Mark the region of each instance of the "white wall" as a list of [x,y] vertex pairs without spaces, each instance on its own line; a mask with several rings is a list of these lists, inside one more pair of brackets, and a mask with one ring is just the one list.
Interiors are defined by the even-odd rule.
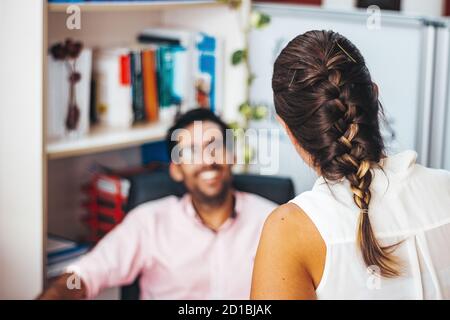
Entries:
[[[408,14],[420,15],[433,16],[438,16],[442,15],[444,7],[444,0],[401,0],[401,11]],[[324,8],[333,9],[350,9],[355,7],[357,2],[356,0],[323,0],[322,5]]]
[[81,29],[68,30],[66,26],[66,20],[68,16],[65,12],[53,12],[49,13],[48,22],[48,38],[49,45],[53,44],[58,41],[62,41],[68,37],[78,40],[81,40],[86,47],[106,47],[129,46],[135,42],[136,35],[145,28],[152,26],[159,25],[161,21],[161,12],[153,11],[128,11],[124,13],[120,11],[106,12],[85,12],[81,11]]
[[322,5],[324,8],[331,9],[347,9],[352,8],[356,6],[356,0],[324,0],[322,1]]
[[432,16],[438,16],[442,15],[444,6],[444,0],[402,0],[401,3],[401,11],[405,13]]
[[0,299],[32,299],[42,290],[43,261],[44,181],[45,164],[43,154],[43,65],[44,26],[43,13],[45,0],[0,0],[0,41],[2,49],[0,53],[0,202]]

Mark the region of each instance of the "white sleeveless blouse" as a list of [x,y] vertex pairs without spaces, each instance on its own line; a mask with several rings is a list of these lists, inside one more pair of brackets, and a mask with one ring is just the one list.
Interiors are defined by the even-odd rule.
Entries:
[[316,226],[325,242],[327,248],[325,266],[321,281],[316,291],[318,299],[450,299],[450,172],[446,171],[426,168],[415,163],[417,155],[414,151],[407,151],[385,158],[382,165],[383,170],[375,169],[371,189],[372,197],[369,207],[369,214],[372,226],[378,240],[383,246],[402,242],[393,253],[402,263],[402,276],[391,279],[381,278],[375,275],[377,267],[367,268],[363,260],[356,241],[357,224],[360,211],[354,203],[348,180],[326,184],[322,177],[317,180],[312,190],[301,194],[291,201],[303,209]]

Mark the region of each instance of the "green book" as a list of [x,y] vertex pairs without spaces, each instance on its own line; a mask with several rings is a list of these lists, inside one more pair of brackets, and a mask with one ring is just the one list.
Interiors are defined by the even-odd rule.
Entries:
[[158,84],[158,88],[160,107],[162,108],[171,106],[173,102],[174,70],[174,48],[170,46],[159,46],[157,53],[157,62]]

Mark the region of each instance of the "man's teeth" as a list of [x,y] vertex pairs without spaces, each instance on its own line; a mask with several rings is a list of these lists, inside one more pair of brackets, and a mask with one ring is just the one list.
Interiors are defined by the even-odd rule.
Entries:
[[218,172],[214,170],[207,170],[209,171],[204,171],[199,175],[201,179],[205,179],[205,180],[209,179],[213,179],[217,177],[218,176]]

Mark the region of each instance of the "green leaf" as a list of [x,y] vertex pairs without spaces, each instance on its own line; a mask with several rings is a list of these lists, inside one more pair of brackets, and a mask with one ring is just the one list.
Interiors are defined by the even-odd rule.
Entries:
[[268,113],[268,111],[267,107],[263,105],[258,105],[260,106],[254,106],[253,108],[252,119],[257,120],[261,120],[267,117]]
[[239,106],[239,111],[246,119],[250,119],[252,116],[253,111],[251,106],[246,102]]
[[257,27],[258,28],[263,28],[270,24],[271,18],[270,16],[264,13],[262,13],[260,19],[259,23]]
[[250,23],[253,28],[259,29],[263,28],[269,24],[271,19],[270,16],[264,13],[256,11],[253,11],[250,18]]
[[246,59],[246,54],[247,56],[246,50],[236,50],[232,55],[232,62],[231,60],[232,65],[237,65],[241,63]]

